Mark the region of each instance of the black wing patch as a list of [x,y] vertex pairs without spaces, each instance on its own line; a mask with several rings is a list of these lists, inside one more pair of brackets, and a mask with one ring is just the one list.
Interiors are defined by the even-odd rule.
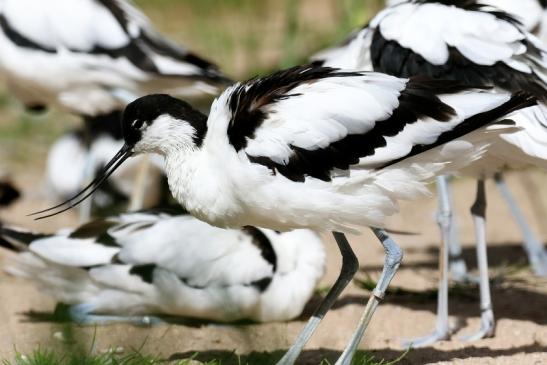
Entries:
[[327,147],[314,150],[308,150],[290,145],[293,153],[286,165],[279,164],[267,157],[261,157],[249,156],[250,161],[269,167],[274,174],[278,172],[292,181],[303,182],[307,176],[313,177],[325,181],[331,181],[331,172],[335,169],[346,170],[352,165],[358,164],[360,158],[374,155],[376,149],[386,146],[386,137],[391,137],[396,135],[404,129],[406,125],[414,123],[419,119],[427,117],[440,121],[449,121],[456,113],[451,107],[440,100],[437,95],[462,91],[468,88],[456,82],[437,81],[422,77],[411,78],[399,98],[399,105],[388,119],[377,121],[374,127],[365,134],[351,134],[342,139],[331,144]]
[[[472,87],[481,86],[496,86],[512,92],[524,90],[532,93],[537,97],[543,100],[547,100],[547,87],[535,73],[528,74],[514,69],[502,62],[498,62],[491,66],[478,65],[467,58],[454,47],[449,47],[449,59],[444,65],[434,65],[430,63],[420,55],[394,41],[385,39],[382,34],[380,29],[375,29],[371,46],[371,57],[373,65],[375,71],[382,72],[395,76],[405,78],[417,75],[426,75],[435,79],[456,80]],[[415,0],[415,3],[440,3],[448,6],[453,5],[466,10],[490,13],[500,19],[518,27],[522,24],[506,12],[488,10],[485,6],[473,0]],[[536,63],[533,59],[542,57],[541,52],[538,48],[525,39],[520,41],[526,46],[530,61]],[[541,68],[544,66],[536,65]]]
[[277,256],[275,251],[270,241],[264,233],[259,229],[255,227],[251,226],[244,226],[241,230],[252,238],[252,242],[260,251],[262,256],[267,262],[271,264],[274,272],[276,272],[277,268]]
[[[28,231],[24,231],[10,228],[3,226],[0,222],[0,246],[4,247],[11,250],[20,251],[25,247],[30,245],[34,241],[40,239],[52,237],[52,235],[46,234],[36,233]],[[7,240],[15,241],[15,244],[13,244]]]
[[266,77],[252,79],[239,85],[230,95],[229,106],[232,115],[227,132],[229,141],[234,147],[238,151],[246,147],[248,139],[252,139],[256,131],[268,116],[267,106],[296,95],[290,92],[301,84],[314,82],[321,79],[336,77],[347,77],[361,75],[357,72],[343,72],[333,68],[310,65],[304,65],[277,72]]
[[142,265],[137,265],[132,267],[129,271],[130,274],[133,275],[139,276],[143,281],[149,284],[153,283],[154,274],[154,270],[158,267],[154,264],[144,264]]
[[22,48],[27,48],[42,51],[48,53],[55,53],[58,51],[55,49],[46,47],[35,42],[29,39],[20,33],[10,25],[8,21],[4,15],[0,13],[0,27],[5,35],[16,45]]
[[111,228],[117,225],[118,223],[117,221],[105,219],[105,220],[100,219],[88,223],[81,226],[70,234],[68,238],[80,239],[84,239],[95,238],[100,236],[105,233]]
[[[520,92],[512,96],[510,100],[498,107],[488,111],[474,115],[456,126],[455,128],[440,134],[434,143],[426,145],[414,145],[410,152],[406,155],[397,159],[377,168],[380,169],[395,164],[403,160],[432,149],[448,142],[454,140],[504,117],[514,111],[531,106],[536,105],[537,101],[535,97],[525,92]],[[503,123],[515,124],[512,120],[504,120]]]

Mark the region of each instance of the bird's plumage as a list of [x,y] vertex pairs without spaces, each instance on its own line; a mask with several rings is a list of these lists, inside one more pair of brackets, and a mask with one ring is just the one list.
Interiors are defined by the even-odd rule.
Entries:
[[57,105],[79,114],[92,115],[107,113],[126,104],[126,93],[134,97],[162,90],[182,95],[198,95],[215,92],[215,87],[227,81],[214,65],[160,35],[141,12],[127,0],[54,0],[46,2],[38,0],[3,0],[0,4],[0,66],[14,92],[26,105]]
[[[510,111],[534,103],[526,96],[509,97],[479,90],[463,90],[455,83],[399,79],[381,74],[302,66],[236,85],[226,90],[214,103],[204,132],[198,134],[192,123],[164,114],[148,124],[124,118],[125,126],[137,125],[142,140],[126,147],[136,153],[155,151],[165,156],[167,176],[172,193],[192,214],[212,224],[224,227],[253,225],[282,230],[309,226],[315,229],[351,230],[357,226],[382,225],[386,216],[397,212],[397,199],[414,197],[426,191],[424,184],[438,172],[471,162],[488,142],[479,142],[471,136],[469,141],[448,142],[497,120]],[[146,108],[150,104],[146,97],[130,105],[128,109]],[[204,135],[197,144],[195,135]],[[166,97],[165,105],[174,102]],[[436,152],[426,153],[438,147]]]
[[316,234],[305,230],[282,233],[250,227],[234,230],[223,230],[208,225],[190,216],[177,216],[162,212],[140,212],[111,217],[89,223],[74,230],[64,230],[52,235],[36,234],[23,230],[6,227],[0,228],[0,235],[15,248],[23,252],[9,261],[8,271],[16,275],[30,278],[41,289],[59,301],[68,304],[86,304],[94,313],[111,314],[168,314],[222,321],[249,319],[260,321],[284,321],[298,316],[313,293],[314,289],[324,270],[325,254],[321,241]]
[[[547,51],[542,44],[510,15],[490,6],[471,0],[454,1],[415,0],[402,2],[387,8],[372,19],[368,25],[356,33],[350,40],[335,48],[336,52],[329,51],[321,53],[314,58],[320,62],[334,67],[347,66],[384,72],[399,77],[423,75],[442,80],[451,79],[470,86],[493,87],[495,92],[509,94],[522,90],[534,93],[538,98],[545,100],[547,93]],[[508,116],[522,131],[504,136],[489,149],[487,157],[463,171],[476,176],[493,173],[505,167],[519,168],[531,165],[547,167],[547,127],[547,116],[543,106],[537,106]]]
[[[330,53],[320,54],[315,58],[327,65],[338,67],[364,68],[372,66],[374,70],[402,77],[426,74],[435,78],[456,80],[473,85],[490,85],[514,91],[523,90],[533,92],[539,97],[545,98],[547,75],[547,53],[537,38],[523,29],[517,20],[508,14],[491,7],[482,5],[475,0],[465,0],[452,2],[415,0],[386,8],[373,18],[368,25],[360,31],[334,54]],[[362,60],[371,60],[364,64]]]
[[414,198],[427,192],[425,184],[438,174],[458,169],[478,158],[492,139],[503,133],[515,132],[514,128],[506,123],[495,125],[489,133],[484,130],[513,111],[536,104],[535,98],[523,93],[511,95],[464,87],[455,82],[440,82],[422,78],[400,79],[383,74],[304,65],[275,73],[269,76],[234,85],[223,92],[214,102],[207,120],[186,103],[166,95],[152,95],[138,99],[127,107],[122,120],[125,145],[110,161],[97,179],[76,196],[61,205],[35,213],[41,219],[60,213],[76,205],[88,196],[130,156],[142,153],[157,153],[163,155],[170,189],[174,197],[194,216],[218,227],[258,226],[283,231],[298,228],[355,232],[358,227],[383,225],[386,217],[397,212],[397,200]]

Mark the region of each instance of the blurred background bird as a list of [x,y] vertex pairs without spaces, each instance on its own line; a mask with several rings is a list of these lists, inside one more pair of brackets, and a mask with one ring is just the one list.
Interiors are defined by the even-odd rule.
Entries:
[[75,322],[87,324],[104,324],[118,321],[144,324],[162,321],[151,316],[169,315],[224,322],[247,319],[259,322],[287,321],[300,315],[324,273],[325,253],[320,237],[311,231],[300,230],[283,233],[248,226],[238,230],[226,230],[213,227],[188,215],[176,215],[157,210],[123,214],[96,220],[74,229],[65,229],[53,234],[44,234],[7,226],[0,226],[0,244],[18,254],[6,258],[5,269],[13,275],[30,279],[37,288],[59,302],[71,306],[70,313]]
[[[45,2],[38,0],[4,0],[0,5],[0,68],[12,93],[31,111],[42,111],[49,107],[55,107],[82,117],[84,121],[79,138],[65,139],[58,142],[48,158],[47,176],[48,190],[57,199],[72,195],[89,180],[103,161],[99,155],[108,153],[109,145],[117,145],[121,109],[129,102],[140,96],[156,92],[165,92],[196,99],[215,94],[231,81],[219,71],[216,66],[162,35],[154,29],[147,17],[130,2],[123,0],[56,0]],[[156,163],[152,168],[146,161],[125,172],[136,178],[135,185],[118,191],[122,196],[133,190],[131,209],[143,208],[146,187],[159,185],[161,180],[161,164]],[[82,210],[83,220],[90,217],[90,205]],[[67,170],[63,175],[58,174],[59,168]],[[110,124],[115,126],[98,126],[102,124]],[[98,127],[102,133],[94,133]]]

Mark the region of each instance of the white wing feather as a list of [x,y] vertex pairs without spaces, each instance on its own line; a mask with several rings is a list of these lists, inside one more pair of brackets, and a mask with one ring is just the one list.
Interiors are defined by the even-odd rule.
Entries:
[[298,95],[275,103],[270,109],[270,116],[255,133],[255,138],[249,141],[245,153],[254,156],[267,156],[277,163],[286,164],[292,153],[289,145],[309,150],[328,147],[331,143],[342,139],[348,135],[365,133],[374,127],[376,121],[387,119],[398,105],[400,93],[406,86],[406,80],[376,73],[365,73],[359,77],[336,77],[323,79],[296,87],[291,93]]
[[530,67],[523,62],[519,62],[519,57],[527,50],[522,42],[528,38],[527,34],[513,24],[499,19],[490,13],[469,11],[457,7],[434,3],[419,4],[411,3],[404,3],[397,6],[383,10],[371,21],[370,26],[378,29],[387,40],[394,40],[404,47],[408,48],[424,57],[427,61],[435,65],[441,65],[447,62],[449,55],[449,47],[453,47],[460,51],[464,56],[476,64],[490,66],[498,62],[502,62],[512,67],[531,72]]

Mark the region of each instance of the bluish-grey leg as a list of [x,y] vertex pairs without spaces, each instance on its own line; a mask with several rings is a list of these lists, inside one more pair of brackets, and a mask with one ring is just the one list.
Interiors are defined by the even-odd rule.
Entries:
[[495,325],[491,297],[488,270],[487,250],[486,241],[486,222],[485,218],[486,208],[486,197],[484,180],[478,180],[477,185],[477,194],[475,202],[472,207],[471,210],[475,227],[475,232],[477,243],[477,260],[479,271],[480,305],[481,313],[481,325],[479,331],[471,335],[461,338],[466,341],[471,341],[494,336]]
[[129,323],[142,326],[149,326],[164,323],[164,321],[159,318],[151,316],[126,316],[104,315],[92,314],[93,309],[93,305],[88,304],[84,304],[74,305],[70,307],[69,311],[71,319],[78,324],[87,325],[104,325],[116,323]]
[[[448,229],[449,233],[447,244],[449,254],[448,259],[449,269],[452,279],[458,282],[474,282],[478,283],[478,278],[469,275],[465,261],[463,257],[459,236],[457,221],[456,217],[453,212],[453,197],[450,184],[452,177],[446,175],[437,177],[437,186],[439,198],[439,207],[437,217],[437,221],[441,231]],[[443,234],[443,240],[445,240],[444,236]]]
[[383,299],[386,291],[398,268],[403,258],[403,251],[387,234],[383,229],[372,228],[373,232],[380,241],[384,248],[385,252],[385,260],[382,272],[377,284],[371,295],[356,329],[348,345],[343,352],[341,356],[337,361],[335,365],[350,365],[358,346],[361,342],[365,332],[376,309],[379,304]]
[[547,251],[533,233],[524,216],[517,204],[513,196],[509,190],[502,174],[500,173],[495,176],[496,184],[502,196],[507,203],[523,235],[523,245],[528,257],[529,262],[535,274],[543,277],[547,277]]
[[448,251],[452,227],[451,223],[452,217],[451,201],[449,192],[448,181],[445,176],[437,177],[438,199],[439,205],[437,219],[441,231],[442,241],[440,246],[439,259],[439,273],[437,313],[435,329],[431,334],[424,337],[414,339],[403,342],[404,347],[423,347],[439,341],[448,339],[450,335],[448,312],[448,268],[449,256]]
[[437,220],[442,232],[449,225],[449,233],[450,231],[448,242],[449,253],[448,260],[450,273],[453,280],[461,282],[466,282],[471,280],[476,281],[469,276],[465,260],[463,259],[456,216],[453,214],[453,197],[450,184],[452,180],[450,176],[446,176],[437,177],[437,185],[439,197],[439,207]]
[[329,310],[345,288],[353,278],[359,267],[359,263],[344,234],[337,232],[332,232],[336,241],[342,256],[342,265],[340,274],[335,283],[307,323],[296,338],[295,342],[282,358],[278,361],[276,365],[293,365],[308,341],[317,328],[320,322]]

